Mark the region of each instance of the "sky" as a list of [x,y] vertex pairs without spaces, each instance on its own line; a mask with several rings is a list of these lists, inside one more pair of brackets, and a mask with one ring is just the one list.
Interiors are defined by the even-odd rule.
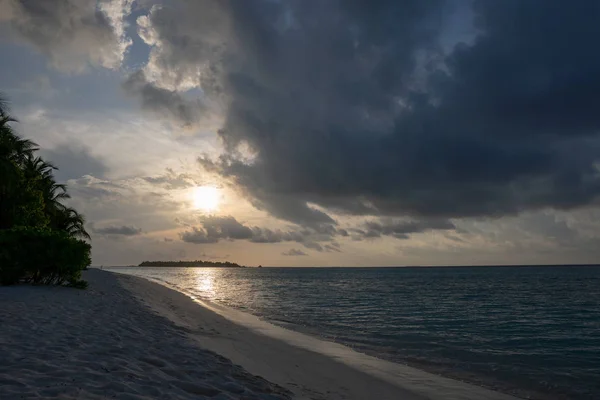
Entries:
[[72,205],[85,215],[92,240],[94,265],[131,265],[146,260],[226,260],[254,266],[381,266],[598,263],[600,256],[600,53],[596,50],[600,32],[600,2],[591,0],[149,0],[0,0],[0,90],[10,101],[18,133],[40,144],[42,157],[58,165],[57,178],[68,184]]

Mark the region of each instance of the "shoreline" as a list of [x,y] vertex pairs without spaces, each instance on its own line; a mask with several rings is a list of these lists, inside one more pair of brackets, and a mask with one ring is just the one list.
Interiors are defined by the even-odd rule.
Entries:
[[112,399],[135,400],[164,399],[222,399],[287,400],[292,398],[291,392],[250,373],[222,356],[197,346],[187,335],[186,331],[143,305],[132,293],[123,287],[117,274],[95,270],[84,271],[84,278],[90,283],[87,290],[50,286],[20,286],[0,287],[0,350],[0,398],[8,400],[29,398],[42,399]]
[[0,322],[4,328],[0,331],[0,345],[4,353],[0,365],[0,399],[32,398],[97,399],[114,398],[136,400],[171,398],[176,399],[195,399],[200,398],[270,400],[282,399],[321,400],[401,399],[405,400],[466,399],[510,400],[514,397],[358,353],[344,346],[272,325],[251,315],[195,300],[181,292],[140,277],[93,269],[83,273],[90,286],[86,291],[62,287],[20,286],[0,287]]
[[357,352],[343,345],[327,341],[266,322],[253,315],[197,299],[165,283],[135,276],[117,273],[125,287],[149,307],[188,331],[188,335],[202,347],[226,357],[250,372],[291,390],[298,399],[365,399],[371,398],[386,399],[468,399],[513,400],[517,397],[460,381],[432,374],[412,367],[383,360]]

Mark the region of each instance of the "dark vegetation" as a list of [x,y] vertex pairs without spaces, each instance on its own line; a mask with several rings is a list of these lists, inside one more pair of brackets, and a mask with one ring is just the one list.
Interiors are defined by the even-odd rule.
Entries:
[[216,262],[197,260],[195,261],[144,261],[138,265],[141,267],[201,267],[216,267],[239,268],[246,268],[236,263],[228,262]]
[[85,218],[75,210],[61,203],[69,197],[66,186],[55,181],[53,173],[57,168],[36,155],[37,145],[31,141],[20,137],[12,128],[16,120],[9,115],[6,103],[0,99],[0,284],[7,285],[19,283],[48,284],[64,284],[84,289],[88,285],[81,278],[81,271],[90,265],[91,245],[82,239],[91,239],[84,228]]

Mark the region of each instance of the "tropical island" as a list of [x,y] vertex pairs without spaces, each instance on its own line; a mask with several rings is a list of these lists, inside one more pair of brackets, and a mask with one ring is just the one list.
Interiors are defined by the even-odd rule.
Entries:
[[234,268],[247,268],[239,264],[226,261],[224,262],[205,261],[199,260],[193,261],[144,261],[138,265],[141,267],[211,267]]

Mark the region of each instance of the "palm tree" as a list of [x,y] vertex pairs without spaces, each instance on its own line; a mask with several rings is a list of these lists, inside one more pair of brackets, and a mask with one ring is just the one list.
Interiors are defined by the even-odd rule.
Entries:
[[6,102],[0,97],[0,271],[0,284],[12,284],[22,282],[69,284],[78,287],[85,287],[85,282],[81,281],[80,271],[90,264],[90,245],[76,238],[91,239],[85,228],[85,218],[62,202],[70,198],[65,185],[55,182],[54,171],[58,168],[34,154],[38,149],[34,142],[21,138],[12,130],[12,124],[17,121],[9,115]]
[[0,96],[0,229],[10,227],[14,222],[17,213],[16,208],[19,202],[18,199],[22,194],[22,176],[21,167],[28,158],[32,156],[34,151],[37,150],[37,145],[31,141],[21,138],[12,130],[11,123],[16,122],[16,120],[10,116],[6,102]]
[[71,198],[67,191],[66,185],[57,183],[54,179],[53,171],[58,169],[52,164],[45,161],[41,158],[31,156],[26,159],[23,166],[25,177],[28,181],[35,182],[36,188],[42,192],[44,200],[49,207],[56,207],[61,200],[65,200]]
[[13,130],[11,124],[18,121],[9,115],[7,103],[0,95],[0,160],[3,162],[14,162],[19,167],[28,158],[32,156],[34,151],[38,150],[37,144],[29,140],[20,138]]
[[27,178],[32,179],[54,179],[53,175],[53,171],[57,169],[54,165],[50,163],[45,161],[40,157],[36,157],[32,155],[24,159],[23,168],[26,173]]
[[[15,223],[39,224],[43,226],[48,223],[52,229],[61,230],[72,236],[87,239],[91,238],[84,228],[85,218],[75,210],[66,206],[62,202],[70,198],[65,185],[55,182],[54,171],[58,169],[52,164],[33,154],[39,149],[34,142],[19,137],[14,131],[10,125],[17,121],[9,115],[7,103],[0,95],[0,229],[11,227]],[[24,203],[31,206],[34,202],[35,211],[22,209]]]
[[29,157],[25,162],[23,168],[26,179],[31,182],[35,182],[35,188],[41,192],[45,208],[45,213],[49,217],[50,228],[63,231],[71,236],[89,239],[91,238],[84,228],[85,222],[84,217],[75,210],[64,205],[62,201],[71,198],[67,191],[66,185],[57,183],[54,179],[54,171],[58,169],[52,164],[39,157]]
[[52,228],[66,232],[69,236],[85,239],[91,239],[90,236],[84,227],[85,223],[85,218],[75,210],[69,207],[63,207],[62,209],[58,210],[51,222]]

